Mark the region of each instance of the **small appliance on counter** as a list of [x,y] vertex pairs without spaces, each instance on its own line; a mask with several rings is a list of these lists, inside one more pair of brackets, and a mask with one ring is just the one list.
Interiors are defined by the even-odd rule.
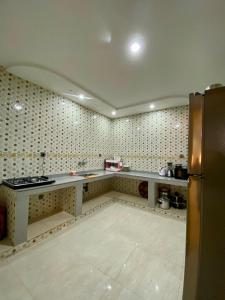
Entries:
[[16,178],[6,179],[2,181],[3,184],[13,189],[20,189],[32,187],[45,185],[54,183],[56,181],[52,179],[50,179],[46,176],[35,176],[33,177],[26,177]]
[[104,169],[107,171],[118,172],[122,170],[123,165],[121,160],[105,160],[104,163]]
[[167,167],[162,167],[159,171],[159,175],[162,176],[169,177],[173,177],[174,175],[173,168],[173,164],[172,162],[168,162],[167,165]]
[[174,171],[174,175],[175,179],[180,179],[187,180],[189,176],[188,173],[188,168],[186,166],[182,166],[182,164],[176,164],[175,167]]
[[167,165],[167,175],[165,176],[169,177],[173,177],[174,176],[173,169],[173,163],[172,162],[168,162]]

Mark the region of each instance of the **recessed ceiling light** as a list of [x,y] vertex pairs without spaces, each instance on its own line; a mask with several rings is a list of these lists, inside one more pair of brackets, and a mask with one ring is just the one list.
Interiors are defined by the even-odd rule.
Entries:
[[141,48],[141,46],[139,42],[133,42],[130,46],[130,50],[132,54],[136,54],[140,52]]
[[112,111],[111,115],[112,114],[114,117],[116,115],[116,111]]
[[64,93],[64,95],[75,97],[80,99],[81,100],[88,100],[93,99],[93,98],[85,96],[84,94],[80,94],[76,95],[78,94],[68,93]]
[[154,109],[155,107],[155,105],[154,104],[150,104],[149,108],[150,106],[150,109]]
[[15,102],[14,109],[16,109],[18,111],[22,110],[23,107],[22,104],[21,105],[18,101],[16,104]]

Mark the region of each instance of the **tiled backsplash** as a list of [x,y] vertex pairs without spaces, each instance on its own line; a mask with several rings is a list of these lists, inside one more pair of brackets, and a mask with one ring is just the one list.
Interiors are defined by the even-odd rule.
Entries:
[[182,106],[180,107],[172,108],[153,112],[136,115],[125,118],[116,119],[112,121],[113,138],[113,151],[115,155],[121,156],[125,163],[130,165],[131,169],[136,170],[141,170],[157,172],[161,166],[167,166],[167,162],[182,163],[186,164],[187,160],[188,146],[188,106]]
[[[156,171],[168,161],[185,163],[187,159],[187,153],[188,107],[186,106],[157,111],[114,120],[109,119],[85,108],[50,91],[8,73],[0,68],[0,178],[36,175],[42,175],[42,160],[39,153],[46,150],[45,169],[45,174],[55,174],[64,173],[78,168],[77,164],[79,160],[86,158],[88,162],[84,169],[103,168],[103,159],[115,155],[119,156],[135,170]],[[14,106],[17,101],[23,105],[23,110],[15,110]],[[184,155],[184,158],[179,158],[180,154]]]
[[[65,173],[78,168],[77,164],[79,160],[86,158],[88,162],[85,169],[103,168],[103,158],[109,156],[111,150],[110,146],[111,136],[111,123],[110,119],[86,109],[81,106],[54,93],[29,82],[14,76],[0,69],[0,178],[34,175],[41,175],[42,171],[40,155],[41,150],[47,152],[45,167],[45,174]],[[23,105],[23,109],[19,111],[15,110],[14,106],[17,101]],[[100,153],[103,157],[98,157]]]

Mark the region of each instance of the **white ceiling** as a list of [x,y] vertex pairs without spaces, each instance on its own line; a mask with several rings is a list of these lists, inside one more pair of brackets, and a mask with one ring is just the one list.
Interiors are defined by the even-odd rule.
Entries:
[[[83,105],[109,116],[112,110],[117,109],[116,117],[149,110],[149,103],[154,102],[156,109],[187,103],[189,92],[198,91],[203,91],[209,83],[220,82],[225,84],[225,41],[224,37],[225,21],[225,0],[219,0],[120,0],[49,0],[41,1],[19,0],[0,0],[0,64],[6,67],[10,71],[22,77],[40,84],[62,94],[70,90],[74,93],[84,93],[94,99],[82,101],[75,97],[68,97]],[[135,38],[141,38],[143,45],[142,53],[136,57],[131,56],[128,51],[128,45]]]

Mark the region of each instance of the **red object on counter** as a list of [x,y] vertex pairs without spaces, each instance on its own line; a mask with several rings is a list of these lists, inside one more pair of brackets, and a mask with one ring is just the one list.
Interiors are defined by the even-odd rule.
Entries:
[[0,207],[0,240],[4,239],[6,237],[7,233],[7,212],[5,207],[1,206]]

